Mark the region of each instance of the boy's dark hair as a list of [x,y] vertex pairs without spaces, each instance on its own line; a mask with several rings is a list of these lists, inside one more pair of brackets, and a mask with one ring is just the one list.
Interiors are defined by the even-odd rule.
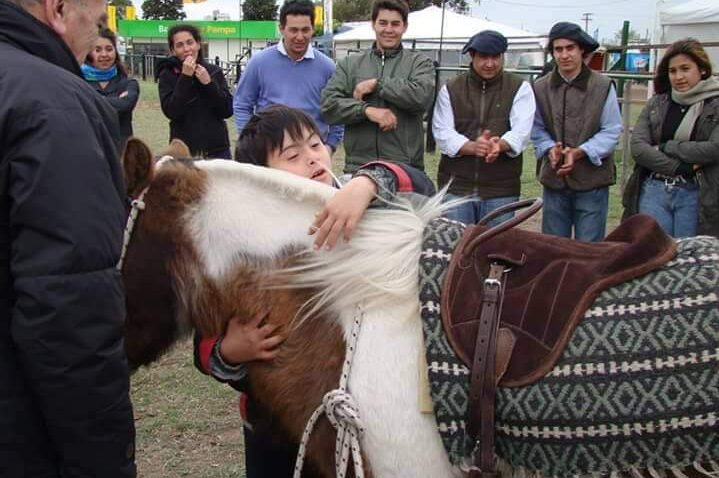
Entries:
[[697,66],[700,71],[702,81],[712,76],[712,65],[708,55],[700,42],[692,38],[685,38],[672,43],[666,51],[663,57],[657,66],[654,78],[654,85],[655,93],[660,94],[671,92],[671,86],[669,78],[669,64],[671,59],[681,54],[685,55],[691,59]]
[[198,54],[198,61],[203,60],[202,45],[202,37],[199,29],[195,26],[190,24],[184,23],[179,23],[174,25],[168,30],[167,39],[170,50],[174,49],[174,36],[178,33],[182,32],[186,32],[190,33],[196,42],[201,45]]
[[301,110],[281,105],[274,105],[254,114],[241,131],[235,150],[235,161],[249,163],[266,167],[269,154],[276,150],[282,149],[286,131],[294,141],[303,139],[305,130],[320,136],[320,132],[312,119]]
[[286,0],[281,7],[279,13],[279,23],[283,28],[286,24],[287,15],[296,15],[309,16],[311,24],[314,25],[315,19],[315,8],[313,3],[309,0]]
[[409,6],[404,0],[375,0],[372,8],[371,19],[373,23],[376,21],[380,10],[392,10],[397,12],[401,15],[405,26],[408,22]]
[[[99,38],[104,38],[110,41],[115,51],[115,59],[114,64],[122,76],[127,76],[127,70],[120,58],[120,55],[117,48],[117,41],[116,36],[114,32],[108,28],[102,28],[99,33]],[[91,52],[86,56],[85,63],[90,64],[92,63],[92,59]]]

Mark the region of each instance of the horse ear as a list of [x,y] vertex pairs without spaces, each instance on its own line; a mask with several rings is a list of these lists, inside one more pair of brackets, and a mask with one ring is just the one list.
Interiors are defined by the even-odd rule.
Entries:
[[154,158],[148,146],[142,140],[132,137],[128,139],[123,154],[123,166],[128,196],[135,197],[145,187],[151,182],[154,172]]
[[161,157],[166,156],[170,156],[176,159],[187,159],[192,157],[188,146],[180,139],[175,138],[170,141],[170,143],[166,149],[157,156]]

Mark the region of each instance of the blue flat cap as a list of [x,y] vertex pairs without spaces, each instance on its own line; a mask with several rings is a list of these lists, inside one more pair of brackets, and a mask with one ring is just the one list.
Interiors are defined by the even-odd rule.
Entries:
[[504,53],[507,50],[508,44],[506,37],[497,31],[489,30],[484,30],[472,36],[463,48],[462,53],[464,54],[473,51],[486,55],[496,55]]
[[553,41],[561,38],[573,41],[581,46],[585,53],[590,53],[594,51],[599,47],[599,43],[582,29],[579,25],[569,22],[559,22],[552,27],[549,33],[549,41],[548,45],[551,51]]

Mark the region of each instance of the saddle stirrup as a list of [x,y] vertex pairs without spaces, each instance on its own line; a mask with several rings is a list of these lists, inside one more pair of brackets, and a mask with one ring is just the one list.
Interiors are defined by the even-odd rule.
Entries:
[[475,444],[473,463],[469,473],[469,478],[497,478],[494,454],[494,426],[495,400],[497,380],[496,372],[497,336],[503,296],[503,284],[504,274],[508,271],[503,264],[495,262],[491,265],[488,277],[483,282],[481,311],[475,347],[470,386],[470,408],[469,431],[475,438],[475,443],[479,442],[479,450]]

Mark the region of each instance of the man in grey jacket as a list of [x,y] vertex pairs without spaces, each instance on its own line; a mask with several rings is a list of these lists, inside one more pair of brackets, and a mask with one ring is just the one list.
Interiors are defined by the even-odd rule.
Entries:
[[372,160],[380,159],[409,164],[420,169],[424,168],[424,139],[423,116],[431,104],[434,87],[434,70],[431,60],[424,55],[402,49],[401,39],[408,26],[408,5],[401,0],[375,0],[372,11],[372,24],[377,38],[371,49],[358,55],[351,55],[338,62],[336,72],[322,93],[321,102],[321,115],[329,124],[345,124],[345,172],[350,173]]

